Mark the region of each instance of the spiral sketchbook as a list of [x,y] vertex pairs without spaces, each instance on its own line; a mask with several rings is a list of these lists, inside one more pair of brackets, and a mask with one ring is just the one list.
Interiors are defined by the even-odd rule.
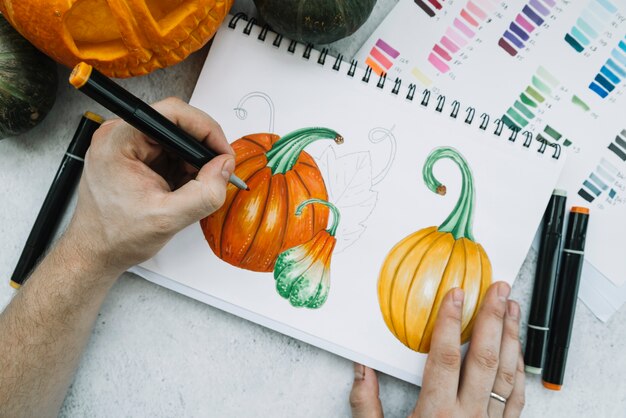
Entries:
[[471,319],[483,290],[493,280],[515,281],[565,160],[559,145],[509,127],[492,115],[478,114],[470,104],[420,89],[403,79],[389,80],[344,59],[289,40],[237,14],[218,31],[190,102],[218,120],[237,153],[237,174],[247,182],[251,191],[240,191],[230,185],[224,207],[219,212],[179,233],[153,258],[133,270],[149,280],[249,320],[402,379],[420,385],[438,302],[450,286],[465,288],[464,337],[471,332]]

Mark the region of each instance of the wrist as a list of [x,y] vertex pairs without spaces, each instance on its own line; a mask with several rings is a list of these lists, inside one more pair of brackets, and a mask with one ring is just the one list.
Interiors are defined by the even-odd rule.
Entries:
[[97,241],[90,237],[88,233],[78,226],[72,223],[65,233],[59,240],[54,250],[56,257],[63,261],[67,268],[80,275],[86,277],[92,277],[98,281],[113,282],[127,269],[114,262],[112,255],[108,250],[99,245]]

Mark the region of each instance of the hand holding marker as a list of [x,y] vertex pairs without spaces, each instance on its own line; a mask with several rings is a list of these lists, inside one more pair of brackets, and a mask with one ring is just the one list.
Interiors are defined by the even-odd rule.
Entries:
[[[186,162],[198,169],[218,155],[192,137],[171,121],[159,113],[150,106],[84,62],[75,67],[70,77],[70,83],[79,90],[124,120],[132,126],[157,142],[166,149],[182,158]],[[244,190],[249,190],[244,181],[232,174],[229,181],[238,188]]]

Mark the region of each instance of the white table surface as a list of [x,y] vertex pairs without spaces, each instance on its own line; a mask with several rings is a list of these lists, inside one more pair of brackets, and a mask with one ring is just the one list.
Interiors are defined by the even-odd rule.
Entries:
[[[349,417],[348,397],[353,377],[351,362],[167,290],[129,274],[124,274],[113,288],[100,313],[93,333],[61,412],[63,417],[168,417],[172,416],[217,417],[261,416],[266,417]],[[15,292],[8,286],[8,280],[47,190],[82,112],[86,109],[111,115],[66,85],[68,70],[60,69],[60,83],[56,106],[42,124],[25,135],[0,141],[0,299],[0,310],[9,303]],[[544,390],[538,378],[528,377],[526,417],[626,417],[626,307],[622,309],[604,325],[579,301],[564,390],[559,393]],[[206,48],[176,66],[144,77],[122,81],[123,85],[147,101],[154,101],[174,94],[188,101],[207,52]],[[418,396],[418,388],[390,377],[380,375],[381,395],[387,417],[404,417],[411,411]],[[365,26],[350,38],[332,46],[348,56],[354,53],[394,4],[395,0],[379,0],[377,7]],[[513,297],[520,301],[523,311],[529,306],[536,254],[531,250],[513,289]],[[233,10],[254,13],[252,0],[238,0]]]

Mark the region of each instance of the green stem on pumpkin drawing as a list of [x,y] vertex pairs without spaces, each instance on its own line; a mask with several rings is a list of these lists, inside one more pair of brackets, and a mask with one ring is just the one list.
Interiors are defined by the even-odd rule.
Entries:
[[426,160],[423,170],[423,178],[428,188],[435,193],[442,195],[446,195],[446,187],[439,182],[433,175],[433,167],[435,163],[441,159],[447,158],[451,160],[459,167],[462,177],[462,183],[460,196],[454,208],[448,217],[440,226],[438,230],[442,232],[451,232],[456,240],[464,237],[474,241],[472,230],[473,214],[475,195],[472,172],[467,162],[464,158],[457,150],[447,147],[443,147],[433,150]]
[[340,213],[337,207],[331,203],[327,201],[319,199],[313,198],[314,199],[309,199],[301,203],[297,208],[295,212],[296,216],[300,216],[304,207],[309,204],[316,203],[326,206],[330,209],[333,214],[333,221],[331,225],[327,231],[331,236],[335,236],[338,226],[340,219]]
[[333,130],[326,128],[315,127],[311,128],[305,128],[294,131],[284,136],[276,142],[266,154],[268,162],[267,165],[271,170],[273,175],[278,174],[284,174],[293,168],[305,147],[318,140],[325,139],[332,139],[338,144],[343,143],[343,137]]

